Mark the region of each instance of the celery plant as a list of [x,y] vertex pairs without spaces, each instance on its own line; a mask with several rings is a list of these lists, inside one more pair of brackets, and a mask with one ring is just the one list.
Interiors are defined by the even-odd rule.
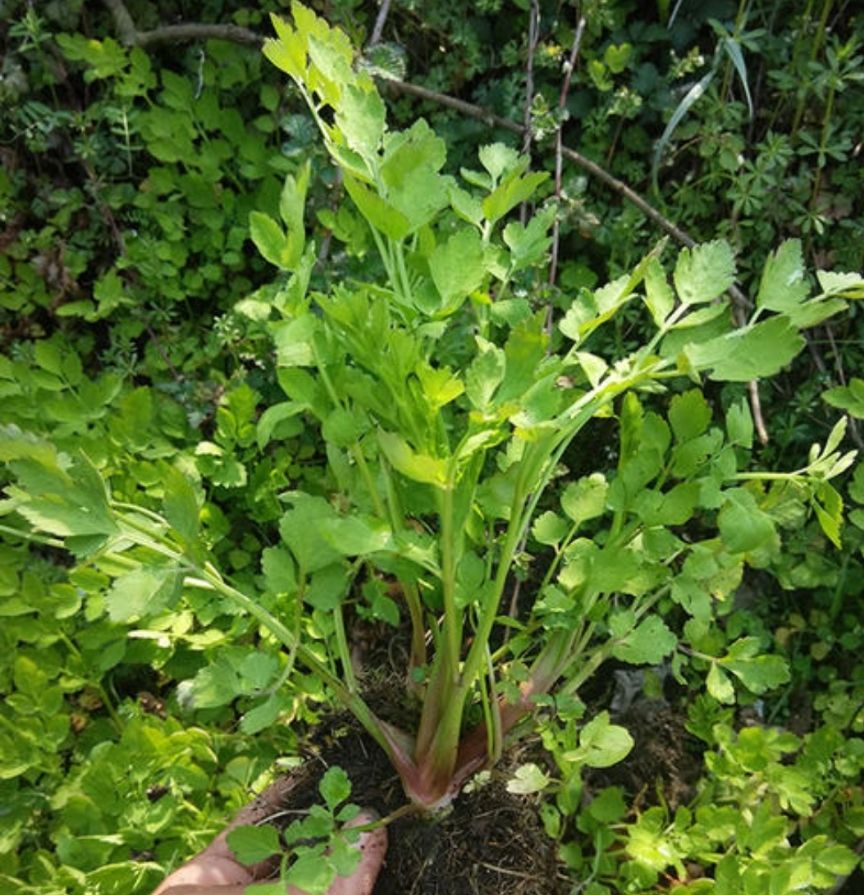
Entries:
[[[18,478],[7,507],[116,577],[107,602],[116,620],[145,618],[175,605],[190,588],[209,590],[251,614],[284,650],[284,674],[300,663],[349,707],[392,760],[410,800],[428,810],[449,803],[470,774],[497,759],[507,739],[539,704],[564,713],[583,682],[608,658],[640,664],[683,661],[670,618],[688,616],[680,643],[709,661],[708,688],[727,701],[735,680],[758,693],[787,679],[785,665],[746,637],[721,656],[710,650],[710,620],[738,586],[745,564],[761,564],[779,547],[782,523],[800,507],[812,506],[830,539],[839,539],[843,502],[828,481],[848,467],[853,455],[838,452],[843,425],[793,473],[743,472],[753,427],[745,401],[732,403],[720,428],[698,386],[703,379],[742,383],[777,373],[804,347],[801,331],[840,311],[864,289],[858,275],[820,273],[815,295],[803,270],[799,243],[786,242],[769,258],[746,325],[735,329],[726,292],[735,276],[731,249],[719,240],[678,254],[669,282],[659,245],[631,272],[594,291],[579,290],[552,333],[523,287],[544,263],[556,208],[546,204],[524,225],[507,218],[519,204],[536,198],[547,175],[527,172],[528,160],[500,143],[479,150],[480,169],[445,175],[446,146],[422,119],[405,131],[387,129],[383,101],[345,36],[296,2],[293,25],[274,17],[277,38],[266,41],[265,56],[289,75],[306,100],[355,208],[372,235],[382,269],[381,281],[341,283],[325,294],[308,290],[316,253],[303,225],[308,166],[287,179],[279,207],[281,222],[259,211],[250,217],[251,236],[264,256],[283,271],[272,302],[259,301],[275,342],[279,383],[288,399],[265,412],[257,429],[262,449],[279,435],[281,421],[300,416],[321,429],[332,488],[327,494],[286,493],[280,543],[263,556],[264,592],[258,599],[223,578],[207,556],[193,489],[175,469],[167,474],[162,512],[117,503],[87,458],[71,459],[15,430],[6,430],[2,451]],[[345,610],[351,603],[392,622],[404,611],[411,631],[406,683],[420,702],[416,730],[401,730],[376,715],[366,703],[350,656]],[[602,714],[582,729],[574,755],[588,765],[605,765],[625,755],[630,737]],[[617,420],[619,436],[610,479],[598,471],[574,478],[567,466],[605,467],[593,428],[599,418]],[[654,334],[632,351],[603,334],[621,314],[642,314]],[[514,599],[514,583],[529,551],[546,563]],[[665,416],[645,407],[645,395],[666,408]]]

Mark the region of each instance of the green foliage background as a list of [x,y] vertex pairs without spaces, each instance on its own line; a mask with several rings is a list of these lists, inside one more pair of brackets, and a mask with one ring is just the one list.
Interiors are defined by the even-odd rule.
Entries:
[[[126,48],[107,9],[96,4],[2,0],[0,107],[0,421],[49,438],[61,451],[82,451],[111,478],[117,499],[162,501],[174,469],[194,479],[202,529],[221,564],[238,584],[265,589],[280,575],[278,494],[294,487],[315,491],[324,476],[318,439],[297,415],[265,412],[283,399],[260,306],[274,291],[268,266],[250,243],[250,211],[277,216],[283,179],[312,163],[307,213],[323,251],[311,277],[316,289],[375,267],[368,231],[348,201],[302,102],[252,46],[213,41]],[[741,286],[751,295],[766,256],[784,237],[800,238],[809,267],[864,269],[860,136],[864,119],[864,21],[853,5],[809,2],[699,3],[539,3],[539,41],[529,50],[530,1],[487,0],[471,5],[394,0],[380,46],[365,53],[368,64],[521,122],[525,116],[525,70],[532,59],[532,168],[554,170],[554,134],[641,193],[697,240],[726,237],[737,251]],[[136,632],[113,607],[108,572],[74,569],[56,545],[9,534],[0,547],[0,677],[6,698],[0,709],[0,881],[20,892],[147,892],[177,859],[199,848],[280,762],[290,766],[298,732],[329,706],[322,685],[310,675],[281,680],[283,669],[255,649],[256,624],[216,597],[201,592],[187,609]],[[655,892],[667,872],[685,880],[689,861],[711,868],[715,886],[693,879],[680,892],[820,891],[855,867],[851,852],[864,838],[864,710],[861,555],[864,485],[860,471],[848,487],[852,513],[836,550],[816,523],[792,519],[784,552],[707,636],[704,656],[719,656],[742,637],[789,663],[789,680],[766,679],[766,693],[737,692],[765,723],[742,729],[728,697],[734,682],[722,669],[689,707],[690,728],[707,744],[705,777],[696,805],[633,814],[623,793],[608,789],[583,809],[579,782],[568,767],[573,730],[551,724],[542,734],[560,769],[561,786],[539,810],[577,880],[590,875],[589,892]],[[808,351],[761,395],[771,439],[759,459],[785,469],[803,466],[811,441],[824,442],[840,409],[862,417],[861,310],[813,333]],[[633,266],[661,234],[645,216],[582,171],[566,164],[561,184],[559,271],[554,285],[526,275],[518,296],[563,312],[577,289],[605,282]],[[395,121],[406,125],[422,113],[447,142],[450,167],[476,167],[477,147],[499,138],[520,149],[522,140],[447,107],[383,88]],[[127,4],[139,31],[193,18],[270,32],[266,14],[283,4],[141,2]],[[363,46],[379,11],[374,3],[340,0],[315,7]],[[559,109],[562,72],[581,11],[587,23],[565,109]],[[618,349],[642,343],[638,324],[624,316],[613,333]],[[745,392],[729,384],[708,395],[724,411]],[[694,683],[713,662],[688,656]],[[393,612],[379,593],[378,618]]]

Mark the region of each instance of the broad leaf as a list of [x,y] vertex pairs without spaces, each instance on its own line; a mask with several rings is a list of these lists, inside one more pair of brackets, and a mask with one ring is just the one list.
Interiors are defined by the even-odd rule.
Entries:
[[747,381],[776,374],[792,361],[805,345],[804,339],[785,317],[777,316],[749,327],[745,327],[699,344],[690,343],[685,346],[684,351],[693,369],[699,371],[707,371],[710,378],[722,381]]
[[728,243],[723,240],[717,240],[680,251],[673,276],[675,286],[681,301],[687,304],[697,304],[711,301],[721,295],[734,283],[735,271],[734,255]]
[[111,621],[123,622],[155,614],[170,606],[180,597],[183,574],[175,565],[153,567],[143,566],[117,578],[106,596],[106,604]]

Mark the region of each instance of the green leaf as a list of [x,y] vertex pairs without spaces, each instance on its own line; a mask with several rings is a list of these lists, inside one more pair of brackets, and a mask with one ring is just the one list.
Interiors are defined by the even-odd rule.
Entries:
[[266,213],[258,211],[251,211],[249,218],[250,236],[261,254],[268,262],[282,269],[289,269],[291,265],[291,247],[287,236],[278,223]]
[[294,419],[306,409],[306,405],[293,401],[279,403],[268,408],[261,414],[256,427],[256,438],[259,449],[263,449],[275,436],[284,437],[290,437],[302,431],[302,424]]
[[550,784],[551,778],[534,763],[527,763],[519,766],[515,771],[514,776],[505,784],[508,792],[521,795],[526,795],[542,791]]
[[809,287],[804,276],[803,256],[800,240],[785,240],[776,251],[769,255],[764,267],[756,300],[756,306],[783,313],[794,311],[809,295]]
[[292,863],[285,875],[285,881],[308,895],[326,895],[337,875],[331,860],[324,854],[313,851],[301,855]]
[[339,805],[350,797],[352,789],[350,780],[346,772],[340,766],[331,766],[324,774],[319,783],[319,792],[330,810],[334,812]]
[[840,534],[844,519],[843,514],[844,503],[840,494],[827,482],[820,482],[816,488],[812,501],[813,508],[823,532],[838,549],[842,546]]
[[414,481],[442,487],[447,483],[447,465],[445,461],[423,454],[415,453],[403,439],[397,435],[382,430],[378,432],[379,443],[390,464],[401,474]]
[[737,677],[752,693],[761,694],[788,682],[790,678],[789,666],[784,659],[777,655],[759,655],[760,645],[758,638],[746,637],[738,640],[729,647],[727,655],[717,662]]
[[708,693],[718,701],[724,704],[733,704],[735,701],[735,692],[733,684],[728,676],[716,662],[712,662],[707,676],[706,683]]
[[687,304],[697,304],[711,301],[721,295],[734,283],[735,273],[734,255],[729,244],[723,240],[717,240],[680,251],[673,276],[675,286],[681,301]]
[[311,313],[307,313],[294,319],[271,324],[270,329],[273,335],[277,351],[277,363],[282,367],[305,366],[311,366],[315,364],[316,360],[313,344],[315,334],[321,329],[321,324],[318,318]]
[[481,284],[486,272],[483,242],[478,232],[471,228],[462,228],[448,238],[447,242],[436,247],[429,260],[430,271],[436,287],[446,306],[451,306],[478,288]]
[[184,574],[174,565],[169,566],[153,567],[143,566],[117,578],[106,596],[106,604],[111,621],[123,622],[157,613],[169,606],[179,598]]
[[116,533],[117,529],[109,504],[107,487],[98,470],[84,454],[71,458],[35,436],[22,432],[16,425],[0,426],[0,460],[6,460],[17,477],[18,486],[8,488],[9,493],[15,502],[15,509],[39,530],[64,537],[81,536],[104,536]]
[[283,540],[290,548],[304,574],[322,569],[341,560],[339,553],[320,536],[320,528],[323,523],[336,517],[336,511],[325,498],[307,495],[300,492],[294,492],[285,496],[294,505],[281,518],[279,528]]
[[487,410],[492,402],[494,393],[504,378],[505,368],[505,356],[504,351],[493,344],[478,336],[476,340],[479,349],[471,363],[466,374],[466,393],[473,407],[481,411]]
[[821,848],[814,854],[814,861],[820,868],[841,877],[850,875],[859,863],[859,856],[851,849],[846,846],[838,844],[834,844]]
[[261,826],[249,825],[242,825],[234,828],[227,833],[227,843],[237,861],[244,865],[251,865],[261,862],[282,851],[278,830],[272,825],[266,824]]
[[739,445],[748,449],[752,447],[753,440],[754,426],[748,403],[743,397],[729,406],[726,416],[726,426],[728,439],[731,444]]
[[864,379],[852,377],[847,386],[828,389],[822,393],[822,399],[832,406],[845,411],[855,418],[864,419]]
[[552,238],[548,231],[554,221],[557,211],[554,205],[550,205],[533,216],[525,227],[518,220],[507,224],[502,233],[504,241],[510,249],[512,270],[516,271],[531,267],[541,262],[551,245]]
[[532,197],[538,186],[548,179],[549,174],[545,172],[534,172],[521,177],[514,171],[504,179],[498,187],[488,196],[483,201],[483,209],[486,219],[493,225],[516,206]]
[[335,563],[313,573],[308,586],[303,595],[304,601],[314,608],[324,612],[331,612],[337,608],[345,597],[351,581],[347,568],[341,563]]
[[354,515],[341,518],[331,518],[322,521],[319,526],[320,535],[339,553],[345,556],[363,556],[393,548],[392,533],[388,526],[375,519]]
[[561,506],[566,515],[576,524],[598,517],[605,512],[608,484],[603,473],[593,473],[568,485],[561,496]]
[[579,735],[579,748],[572,752],[565,753],[564,758],[569,761],[575,761],[596,768],[605,768],[614,765],[627,756],[634,746],[634,742],[626,728],[609,723],[609,712],[603,711],[583,727]]
[[481,146],[478,152],[479,160],[490,176],[493,183],[497,183],[504,174],[516,168],[523,161],[522,170],[528,162],[519,156],[519,152],[499,142]]
[[243,733],[251,736],[273,725],[282,713],[288,713],[292,708],[292,701],[280,693],[274,693],[256,706],[243,714],[240,723],[240,728]]
[[163,485],[164,489],[163,510],[166,519],[187,543],[192,542],[198,537],[199,525],[199,508],[197,496],[194,487],[187,477],[178,468],[166,465],[163,469]]
[[661,326],[673,309],[675,304],[675,297],[672,289],[669,284],[661,262],[656,258],[652,258],[645,270],[644,284],[645,288],[645,302],[656,325]]
[[343,92],[336,111],[335,122],[344,135],[349,146],[363,158],[374,165],[385,128],[385,106],[376,89],[365,90],[350,84]]
[[289,551],[281,547],[267,547],[262,553],[262,571],[264,575],[266,589],[271,593],[276,594],[297,592],[297,574],[295,564]]
[[773,521],[767,514],[760,509],[753,494],[741,487],[723,492],[725,502],[718,515],[718,525],[721,537],[728,550],[733,553],[745,553],[757,550],[776,541],[777,537]]
[[374,229],[381,233],[398,242],[404,239],[411,231],[411,223],[406,215],[378,195],[367,188],[360,181],[345,173],[344,180],[345,187],[361,214]]
[[668,414],[669,422],[677,442],[686,442],[703,434],[707,429],[712,417],[712,411],[700,390],[692,389],[684,393],[672,397]]
[[541,544],[552,546],[557,546],[566,535],[569,527],[564,519],[550,511],[546,511],[535,519],[531,532],[533,537]]
[[674,650],[678,640],[662,619],[655,615],[650,615],[635,628],[614,644],[612,654],[616,659],[633,664],[658,664]]
[[710,378],[722,381],[746,381],[774,375],[785,367],[804,348],[805,340],[785,316],[776,316],[768,320],[745,327],[698,344],[690,343],[685,345],[684,351],[693,369],[699,371],[707,370]]

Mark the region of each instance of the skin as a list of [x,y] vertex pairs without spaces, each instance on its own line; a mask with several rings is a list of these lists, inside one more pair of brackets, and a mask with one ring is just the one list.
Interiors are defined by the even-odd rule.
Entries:
[[[227,843],[227,834],[236,826],[257,823],[280,810],[293,783],[287,776],[277,781],[248,806],[201,852],[171,874],[158,886],[152,895],[243,895],[248,891],[250,895],[256,891],[250,885],[268,878],[275,868],[271,860],[249,867],[239,864],[233,857]],[[352,876],[337,878],[327,895],[371,895],[374,885],[383,862],[387,846],[387,828],[381,828],[362,833],[357,846],[362,852],[360,864]],[[375,818],[370,812],[363,812],[349,826],[357,826],[369,823]],[[304,895],[300,890],[290,886],[285,895]]]

